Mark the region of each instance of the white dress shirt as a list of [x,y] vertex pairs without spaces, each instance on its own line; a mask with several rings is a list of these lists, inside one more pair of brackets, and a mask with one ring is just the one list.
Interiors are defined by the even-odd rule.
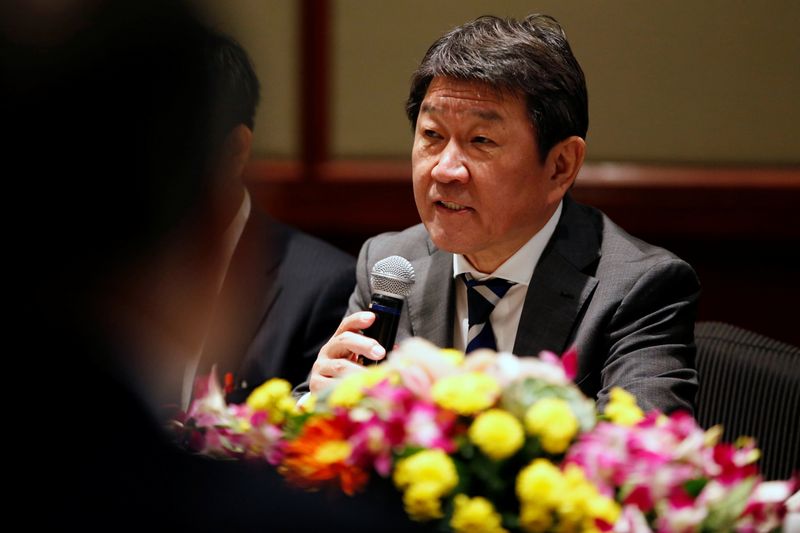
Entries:
[[[506,279],[515,283],[498,303],[490,316],[490,322],[495,336],[497,350],[511,352],[515,341],[524,302],[533,273],[544,249],[555,231],[562,209],[562,202],[542,229],[493,272],[488,274],[476,270],[466,257],[460,254],[453,254],[453,272],[455,278],[464,273],[470,273],[476,281],[494,277]],[[459,350],[465,350],[468,330],[468,308],[467,287],[461,279],[456,279],[455,295],[456,299],[454,334],[454,347]]]
[[[217,294],[221,291],[229,266],[250,214],[251,208],[251,200],[248,192],[245,188],[243,198],[239,209],[222,236],[221,260],[216,282]],[[187,364],[184,372],[181,397],[181,406],[183,410],[188,409],[192,394],[197,371],[204,347],[202,344],[198,351]]]

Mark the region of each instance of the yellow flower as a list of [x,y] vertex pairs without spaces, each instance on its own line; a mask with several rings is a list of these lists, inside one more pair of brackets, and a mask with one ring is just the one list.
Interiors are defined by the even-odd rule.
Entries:
[[716,445],[721,439],[723,435],[723,427],[720,425],[715,425],[708,429],[704,434],[704,446],[712,447]]
[[300,404],[296,404],[298,411],[302,413],[311,413],[315,411],[317,400],[317,396],[313,393],[308,393],[304,401]]
[[578,529],[580,525],[588,515],[588,502],[596,493],[587,482],[583,474],[582,470],[574,465],[568,465],[563,473],[564,487],[562,496],[556,504],[557,509],[559,516],[559,523],[569,528]]
[[299,414],[300,410],[297,406],[297,402],[295,398],[291,396],[287,396],[278,400],[277,407],[280,411],[284,413]]
[[606,407],[604,413],[613,423],[624,426],[632,426],[642,420],[644,416],[642,411],[638,406],[636,402],[635,397],[620,387],[613,387],[610,393],[610,399],[609,403]]
[[328,405],[335,407],[339,406],[349,408],[354,407],[363,397],[363,393],[364,389],[371,387],[388,377],[388,373],[386,369],[381,366],[373,366],[364,371],[352,373],[344,377],[335,387],[328,399]]
[[273,378],[256,388],[248,397],[246,401],[247,405],[255,411],[264,411],[269,413],[269,419],[271,423],[276,424],[282,423],[285,419],[285,415],[293,409],[294,402],[291,398],[291,386],[288,381],[277,378]]
[[328,404],[332,407],[340,406],[349,408],[355,406],[363,397],[363,386],[360,374],[352,374],[343,378],[341,382],[337,384],[328,399]]
[[595,486],[587,480],[582,469],[574,464],[569,464],[563,473],[564,485],[562,496],[557,503],[557,507],[559,518],[559,525],[581,531],[598,531],[595,526],[596,520],[600,519],[609,524],[615,523],[619,515],[620,510],[618,504],[612,500],[600,494]]
[[552,397],[547,397],[536,402],[528,408],[524,418],[525,426],[529,434],[537,435],[544,450],[550,453],[560,453],[565,451],[576,434],[579,428],[579,424],[568,403],[563,399]]
[[521,506],[520,513],[520,526],[525,531],[533,533],[537,533],[549,531],[553,523],[551,508],[534,503],[526,503]]
[[442,349],[438,352],[442,357],[450,362],[455,365],[460,365],[464,361],[465,357],[464,353],[458,350],[451,348],[445,348],[447,349]]
[[438,496],[446,495],[455,488],[458,481],[458,476],[455,465],[452,460],[444,451],[437,449],[427,449],[398,461],[395,470],[393,478],[396,486],[402,490],[413,484],[426,483],[433,483],[438,489]]
[[343,440],[333,440],[321,444],[314,452],[314,459],[318,462],[326,465],[345,461],[350,455],[352,448],[348,442]]
[[593,525],[597,517],[608,524],[615,524],[619,518],[621,513],[621,509],[618,503],[612,499],[597,493],[588,503],[588,508],[591,519]]
[[491,409],[478,415],[470,427],[468,433],[470,440],[478,446],[484,454],[495,460],[502,460],[516,453],[524,443],[524,429],[518,419],[506,411],[499,409]]
[[559,469],[546,459],[537,458],[519,472],[516,482],[516,491],[518,499],[523,503],[537,503],[541,505],[549,505],[551,501],[556,501],[562,495],[563,478]]
[[435,402],[441,407],[455,411],[463,415],[471,415],[488,408],[494,404],[500,392],[500,388],[496,380],[485,374],[474,372],[450,376],[437,381],[432,388],[432,395]]
[[498,514],[490,501],[482,497],[477,497],[471,498],[463,494],[458,494],[454,500],[455,507],[453,515],[450,522],[451,527],[457,532],[462,532],[501,533],[508,531],[502,527],[502,520],[500,514]]
[[405,491],[403,497],[404,508],[413,521],[427,521],[443,517],[439,492],[440,488],[436,482],[422,482],[410,485]]
[[236,419],[236,431],[242,433],[246,433],[252,430],[252,425],[248,420],[244,419]]

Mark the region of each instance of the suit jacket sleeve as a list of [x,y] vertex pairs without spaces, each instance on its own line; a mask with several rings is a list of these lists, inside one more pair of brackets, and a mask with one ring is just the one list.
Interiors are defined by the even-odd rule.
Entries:
[[370,279],[370,274],[371,266],[369,257],[371,245],[374,239],[374,237],[367,240],[361,247],[355,269],[356,285],[350,297],[347,311],[345,316],[367,309],[369,306],[371,296]]
[[620,386],[636,396],[643,410],[658,409],[664,412],[679,410],[692,411],[698,381],[695,366],[694,326],[697,302],[700,290],[696,275],[688,264],[675,257],[658,263],[643,273],[632,285],[611,317],[608,330],[609,354],[601,371],[601,388],[597,398],[601,407],[607,402],[610,391],[614,386]]
[[[355,268],[356,285],[353,289],[353,272],[352,268],[348,270],[341,283],[330,283],[329,288],[338,292],[335,301],[344,302],[349,292],[348,306],[331,306],[331,312],[326,314],[323,327],[317,327],[316,332],[327,332],[326,334],[322,334],[314,345],[315,349],[304,354],[304,360],[308,362],[308,369],[312,366],[321,348],[333,335],[343,318],[355,312],[367,309],[370,297],[369,286],[369,268],[367,264],[368,250],[372,239],[368,239],[362,246]],[[293,396],[299,398],[310,391],[310,373],[306,373],[306,378],[293,389]],[[345,294],[338,293],[342,290],[346,290]]]
[[319,290],[311,308],[305,330],[302,354],[304,372],[292,382],[302,379],[302,374],[306,374],[315,360],[321,348],[333,335],[346,312],[346,303],[353,288],[354,271],[352,264],[346,264],[333,271],[325,281],[319,284]]
[[326,282],[318,287],[319,291],[311,309],[305,329],[300,371],[291,382],[298,383],[293,390],[293,396],[299,398],[310,391],[310,370],[321,349],[334,334],[344,316],[349,314],[346,303],[353,290],[354,273],[352,263],[345,268],[332,272]]

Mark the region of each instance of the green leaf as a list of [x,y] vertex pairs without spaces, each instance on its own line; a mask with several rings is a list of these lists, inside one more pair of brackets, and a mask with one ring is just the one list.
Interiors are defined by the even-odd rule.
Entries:
[[514,383],[506,388],[501,398],[501,406],[522,420],[528,408],[539,400],[549,397],[560,398],[568,402],[573,413],[578,421],[582,431],[587,431],[594,427],[597,419],[596,408],[594,401],[585,397],[581,391],[574,384],[554,385],[535,378],[528,378]]
[[466,459],[470,460],[474,458],[476,453],[477,453],[477,449],[474,444],[465,437],[459,437],[456,441],[460,455]]
[[502,523],[504,527],[510,530],[518,530],[520,527],[520,521],[518,513],[507,512],[503,512],[501,516],[502,516]]
[[506,484],[504,479],[500,474],[503,465],[503,461],[494,461],[483,454],[478,451],[470,464],[471,470],[476,477],[484,484],[489,493],[497,493],[502,492]]
[[292,440],[298,437],[301,433],[304,426],[308,419],[312,417],[312,413],[302,413],[298,414],[289,415],[286,420],[283,427],[286,440]]
[[407,446],[399,450],[394,453],[396,460],[404,459],[413,455],[421,451],[425,450],[425,448],[417,446]]
[[689,480],[684,483],[683,487],[689,495],[693,498],[697,498],[701,492],[708,482],[708,479],[704,478],[697,478],[695,479]]
[[703,523],[703,527],[709,531],[731,531],[736,520],[742,513],[746,505],[749,496],[756,482],[756,478],[749,478],[742,481],[731,488],[725,498],[709,510],[709,515]]

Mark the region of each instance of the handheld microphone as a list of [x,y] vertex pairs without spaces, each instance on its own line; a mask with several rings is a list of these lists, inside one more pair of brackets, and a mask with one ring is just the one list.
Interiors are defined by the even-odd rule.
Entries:
[[[371,271],[370,284],[372,289],[371,302],[368,309],[376,315],[376,320],[370,327],[363,331],[364,335],[374,339],[389,353],[394,347],[400,316],[405,298],[407,297],[415,281],[415,272],[409,261],[402,257],[394,255],[376,262]],[[378,362],[362,357],[362,363],[376,363]]]

